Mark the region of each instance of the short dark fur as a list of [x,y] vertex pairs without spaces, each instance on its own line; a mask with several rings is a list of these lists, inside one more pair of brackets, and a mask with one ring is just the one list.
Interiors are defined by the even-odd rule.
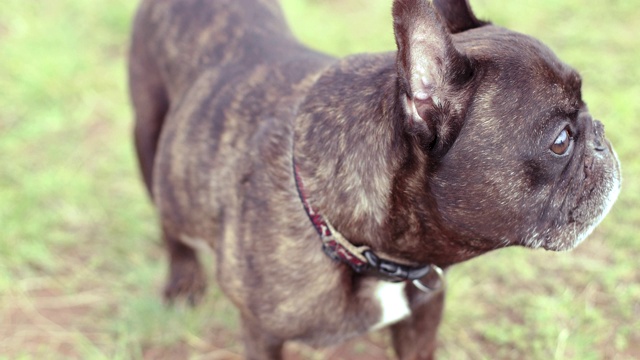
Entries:
[[[354,273],[347,265],[333,262],[320,251],[320,241],[301,204],[294,181],[292,159],[296,159],[310,202],[341,233],[355,245],[368,245],[378,254],[409,264],[434,264],[444,268],[494,249],[515,245],[560,250],[573,248],[597,225],[614,201],[620,185],[620,166],[599,122],[592,120],[580,95],[580,77],[537,40],[478,20],[465,0],[394,0],[393,8],[397,53],[355,55],[340,60],[308,49],[293,37],[276,0],[143,0],[135,21],[130,63],[131,92],[136,114],[135,140],[144,180],[159,212],[170,259],[170,271],[165,293],[169,300],[182,296],[196,303],[207,285],[194,249],[203,245],[214,251],[218,284],[241,312],[248,359],[279,359],[284,340],[297,340],[316,345],[331,344],[368,331],[380,320],[382,309],[373,292],[382,280]],[[409,284],[404,288],[412,314],[391,325],[394,346],[400,358],[432,359],[444,296],[424,294]],[[571,137],[570,148],[558,156],[549,149],[564,128]]]

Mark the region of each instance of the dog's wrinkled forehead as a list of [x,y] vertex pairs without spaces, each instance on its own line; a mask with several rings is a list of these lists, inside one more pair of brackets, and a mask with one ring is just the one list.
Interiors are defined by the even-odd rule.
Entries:
[[453,35],[455,45],[457,49],[475,61],[486,70],[494,73],[488,74],[496,77],[497,82],[514,91],[532,93],[538,93],[540,99],[547,99],[554,102],[553,106],[561,108],[557,110],[570,113],[580,108],[582,102],[581,95],[581,77],[576,71],[564,63],[545,45],[535,38],[492,25],[488,25]]

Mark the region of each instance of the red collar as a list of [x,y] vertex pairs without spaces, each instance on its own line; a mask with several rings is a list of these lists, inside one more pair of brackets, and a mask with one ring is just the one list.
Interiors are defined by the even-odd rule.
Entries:
[[[430,292],[443,289],[445,283],[442,270],[437,266],[430,264],[419,267],[414,267],[401,264],[388,260],[382,259],[378,256],[367,246],[357,246],[351,243],[332,227],[330,223],[319,213],[313,209],[307,198],[297,165],[294,159],[293,169],[296,185],[300,199],[309,218],[320,237],[324,253],[334,260],[348,265],[357,273],[377,276],[385,280],[395,282],[412,280],[419,289],[426,292]],[[439,283],[434,288],[423,284],[419,280],[433,271],[437,274]]]

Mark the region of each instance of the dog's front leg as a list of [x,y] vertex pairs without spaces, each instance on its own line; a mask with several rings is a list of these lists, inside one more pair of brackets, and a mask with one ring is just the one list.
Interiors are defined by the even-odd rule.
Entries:
[[421,293],[416,289],[412,289],[413,291],[409,295],[411,298],[411,303],[416,305],[412,306],[412,313],[410,317],[400,322],[395,324],[391,327],[393,346],[398,357],[403,360],[412,359],[434,359],[434,354],[436,347],[436,336],[438,327],[441,320],[444,302],[444,292],[439,292],[427,300],[420,301],[420,297],[426,295]]
[[258,324],[247,316],[242,315],[242,322],[243,338],[245,349],[245,359],[250,360],[277,360],[282,359],[282,352],[284,341],[262,330]]

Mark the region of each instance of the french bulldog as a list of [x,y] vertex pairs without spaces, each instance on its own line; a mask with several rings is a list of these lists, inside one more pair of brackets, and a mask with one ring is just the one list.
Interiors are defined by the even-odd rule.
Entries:
[[294,37],[276,0],[143,0],[135,18],[130,56],[130,90],[135,111],[135,143],[144,180],[158,211],[169,258],[169,273],[164,295],[169,300],[183,298],[194,303],[205,293],[206,277],[196,253],[214,255],[217,284],[240,311],[246,355],[250,359],[279,359],[285,341],[299,341],[322,347],[377,329],[390,326],[395,353],[402,359],[432,359],[436,345],[436,332],[442,315],[445,277],[441,270],[500,247],[521,246],[558,251],[572,249],[585,239],[609,211],[621,188],[620,164],[600,122],[592,118],[581,96],[581,76],[538,40],[477,19],[466,0],[395,0],[391,3],[397,52],[354,55],[339,59],[310,49]]

